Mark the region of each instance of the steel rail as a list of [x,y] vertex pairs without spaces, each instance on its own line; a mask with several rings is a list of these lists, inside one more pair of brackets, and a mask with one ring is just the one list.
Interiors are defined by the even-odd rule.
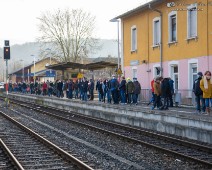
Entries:
[[44,138],[27,127],[23,125],[17,121],[12,118],[1,111],[0,110],[0,114],[1,114],[6,118],[17,125],[17,126],[26,131],[40,141],[51,148],[52,149],[63,156],[64,156],[65,159],[71,162],[76,165],[80,168],[84,170],[93,170],[93,168],[92,168],[86,164],[70,154],[54,144],[48,140]]
[[0,144],[3,148],[3,151],[4,149],[6,153],[12,161],[15,167],[19,170],[24,170],[24,168],[22,166],[13,154],[10,150],[2,140],[1,138],[0,140]]

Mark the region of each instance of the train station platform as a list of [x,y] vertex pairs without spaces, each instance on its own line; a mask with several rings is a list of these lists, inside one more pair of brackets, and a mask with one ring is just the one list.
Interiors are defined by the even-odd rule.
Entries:
[[176,108],[178,107],[169,108],[169,110],[151,110],[149,106],[142,104],[136,105],[116,105],[104,103],[97,101],[88,101],[86,102],[74,99],[63,99],[55,97],[42,96],[30,95],[26,95],[15,93],[10,93],[8,98],[24,101],[28,101],[32,102],[46,106],[49,106],[67,110],[70,111],[75,111],[79,113],[95,117],[126,124],[133,126],[145,128],[179,136],[204,142],[212,144],[212,116],[206,115],[197,115],[194,108],[182,108],[184,107]]

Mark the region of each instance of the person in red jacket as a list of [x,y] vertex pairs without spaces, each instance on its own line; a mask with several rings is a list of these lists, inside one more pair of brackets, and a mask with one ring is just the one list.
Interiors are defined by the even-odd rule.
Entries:
[[153,87],[155,81],[155,77],[151,82],[151,85],[152,97],[148,104],[146,105],[151,105],[149,104],[154,103],[155,99],[154,89],[154,85]]
[[42,88],[43,91],[43,95],[46,95],[47,93],[47,83],[44,81]]

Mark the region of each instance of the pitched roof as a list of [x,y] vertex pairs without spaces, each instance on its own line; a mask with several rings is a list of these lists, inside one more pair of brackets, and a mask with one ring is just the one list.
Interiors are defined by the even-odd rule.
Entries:
[[143,11],[149,8],[149,5],[150,3],[152,8],[153,7],[164,2],[166,0],[153,0],[149,2],[135,8],[120,15],[115,17],[116,18],[111,19],[111,21],[114,20],[122,18],[125,18],[133,15]]
[[56,70],[65,70],[69,68],[74,69],[78,69],[95,70],[102,69],[108,67],[116,67],[117,65],[117,63],[108,62],[102,61],[98,61],[100,62],[96,62],[87,64],[76,63],[72,62],[68,62],[60,63],[48,66],[46,66],[46,68]]

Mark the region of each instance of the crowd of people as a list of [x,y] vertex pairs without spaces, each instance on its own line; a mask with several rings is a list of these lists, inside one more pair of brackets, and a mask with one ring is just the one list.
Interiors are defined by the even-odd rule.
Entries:
[[[30,82],[9,83],[9,92],[13,91],[15,92],[28,93],[32,94],[41,95],[55,96],[59,98],[79,99],[85,101],[90,100],[94,100],[94,91],[96,90],[98,93],[98,101],[116,104],[131,104],[138,105],[138,96],[141,92],[141,86],[136,77],[132,80],[129,78],[125,79],[124,75],[119,82],[114,74],[111,79],[103,79],[99,78],[96,83],[92,79],[88,80],[84,76],[84,78],[73,81],[72,79],[68,80],[57,80],[54,82],[51,81],[41,82],[36,81],[36,83]],[[171,78],[155,77],[151,82],[152,97],[148,105],[152,103],[151,109],[167,110],[169,107],[173,107],[174,82]],[[195,95],[196,99],[196,109],[198,114],[210,114],[210,104],[212,107],[212,85],[211,72],[206,70],[204,77],[201,71],[197,74],[198,78],[194,82],[193,87],[193,91]]]
[[84,76],[84,78],[73,81],[72,79],[66,80],[57,80],[54,82],[50,81],[38,82],[39,81],[26,83],[25,81],[16,83],[9,83],[9,92],[16,92],[27,93],[46,96],[46,95],[51,96],[55,96],[59,98],[79,99],[85,101],[90,100],[94,100],[94,90],[98,91],[98,99],[100,102],[104,102],[116,104],[133,104],[138,105],[138,96],[141,92],[141,86],[137,79],[138,78],[133,78],[133,82],[129,77],[125,81],[125,76],[121,77],[120,84],[115,75],[112,75],[112,79],[98,79],[95,84],[93,79],[88,80]]

